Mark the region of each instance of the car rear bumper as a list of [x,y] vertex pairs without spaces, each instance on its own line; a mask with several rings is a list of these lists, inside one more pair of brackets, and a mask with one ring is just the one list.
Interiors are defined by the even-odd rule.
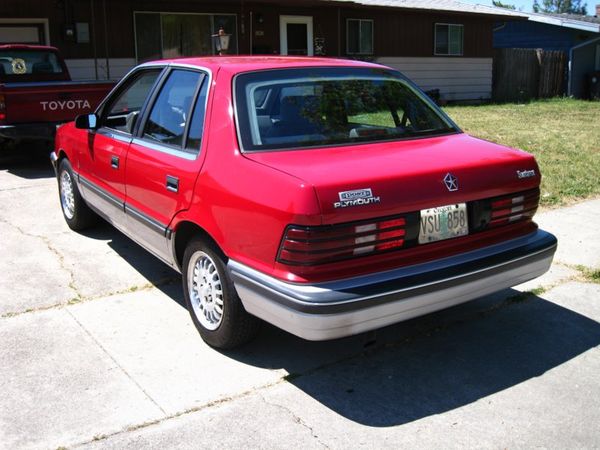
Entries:
[[0,140],[14,141],[27,140],[34,140],[53,141],[56,131],[56,127],[60,124],[54,123],[19,123],[21,124],[9,125],[0,125]]
[[484,248],[435,261],[345,280],[309,285],[287,283],[264,274],[232,260],[227,264],[236,289],[245,308],[248,312],[289,332],[308,340],[324,340],[347,336],[378,328],[426,314],[471,300],[524,282],[540,276],[549,269],[557,244],[556,237],[546,232],[539,230],[529,235]]

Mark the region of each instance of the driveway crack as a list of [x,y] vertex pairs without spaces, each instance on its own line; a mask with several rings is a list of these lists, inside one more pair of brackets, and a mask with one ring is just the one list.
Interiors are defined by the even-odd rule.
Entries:
[[292,410],[285,406],[280,404],[270,402],[263,396],[261,392],[256,392],[260,398],[266,405],[274,407],[286,413],[292,417],[293,421],[308,430],[319,445],[328,450],[330,447],[320,440],[319,436],[316,434],[315,430],[300,417],[293,412]]
[[73,270],[67,265],[64,257],[56,247],[51,242],[49,238],[44,236],[30,233],[27,232],[20,227],[0,217],[0,222],[1,222],[13,228],[23,235],[32,238],[41,240],[48,249],[57,259],[61,269],[69,275],[69,279],[68,288],[75,294],[71,301],[77,302],[82,300],[83,296],[77,287],[75,281],[75,276]]

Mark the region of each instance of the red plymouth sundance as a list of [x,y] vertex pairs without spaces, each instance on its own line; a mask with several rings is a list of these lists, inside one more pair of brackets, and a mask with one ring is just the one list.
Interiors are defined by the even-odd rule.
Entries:
[[56,168],[62,212],[70,228],[81,231],[101,216],[182,275],[184,296],[193,321],[205,341],[213,347],[232,348],[253,338],[262,319],[307,340],[324,340],[356,334],[456,305],[535,278],[549,269],[557,244],[555,237],[539,229],[532,219],[539,202],[540,171],[532,155],[468,136],[410,81],[392,69],[374,64],[346,60],[284,57],[207,57],[145,63],[130,72],[92,114],[82,116],[58,129],[52,160]]

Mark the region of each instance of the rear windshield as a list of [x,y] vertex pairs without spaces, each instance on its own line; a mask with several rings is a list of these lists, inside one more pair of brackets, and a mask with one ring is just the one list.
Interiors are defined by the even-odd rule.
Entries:
[[27,81],[33,79],[53,79],[64,74],[63,68],[56,54],[50,51],[36,50],[29,50],[9,49],[7,50],[0,50],[0,80],[5,81]]
[[244,150],[273,150],[403,139],[444,134],[459,131],[449,118],[443,113],[417,88],[399,73],[386,69],[311,68],[261,71],[238,75],[235,82],[236,107],[240,139]]

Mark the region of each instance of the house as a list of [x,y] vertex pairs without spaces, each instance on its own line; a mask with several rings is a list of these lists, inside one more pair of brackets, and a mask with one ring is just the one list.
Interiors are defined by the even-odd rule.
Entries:
[[175,0],[167,2],[158,0],[3,0],[0,4],[0,42],[24,42],[53,44],[61,50],[75,79],[119,78],[138,62],[160,58],[216,53],[211,36],[221,29],[230,36],[229,54],[264,54],[317,55],[374,60],[401,70],[425,90],[438,88],[445,101],[490,99],[492,80],[492,41],[494,24],[500,21],[525,20],[526,14],[499,8],[467,4],[451,0],[293,0],[284,2],[273,0],[246,1],[242,0]]
[[586,98],[589,75],[595,71],[600,71],[600,5],[596,5],[596,16],[587,16],[567,14],[551,14],[527,13],[528,21],[511,21],[499,23],[494,31],[494,48],[540,48],[546,50],[558,50],[563,51],[567,54],[566,93],[578,98]]

